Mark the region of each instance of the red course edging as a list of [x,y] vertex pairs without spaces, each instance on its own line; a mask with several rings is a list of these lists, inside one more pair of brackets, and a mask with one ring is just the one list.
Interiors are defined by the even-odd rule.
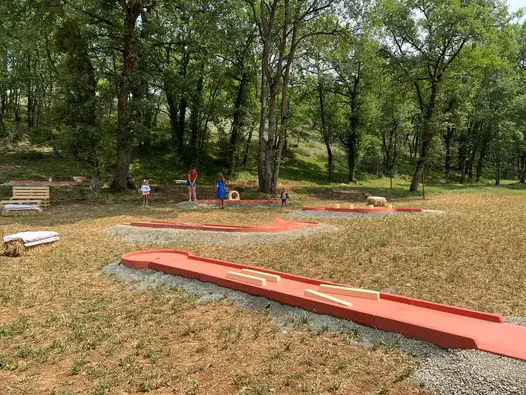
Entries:
[[[402,296],[380,293],[380,299],[368,299],[356,297],[337,295],[337,298],[352,303],[352,307],[343,306],[329,300],[321,301],[305,296],[304,291],[308,289],[316,290],[319,284],[337,284],[256,267],[194,256],[190,252],[175,250],[152,250],[133,252],[122,256],[121,263],[135,269],[149,268],[171,274],[213,283],[225,287],[274,300],[284,304],[301,307],[322,314],[326,314],[383,330],[399,333],[406,336],[430,342],[445,348],[468,348],[477,349],[512,358],[526,360],[526,327],[504,323],[502,317],[498,315],[430,302]],[[281,276],[279,283],[267,281],[265,286],[254,285],[226,278],[227,271],[238,271],[244,268]]]
[[263,233],[277,233],[319,226],[319,223],[310,221],[299,222],[294,220],[289,220],[287,221],[277,218],[270,224],[259,226],[244,226],[217,224],[204,224],[182,223],[163,221],[137,222],[130,223],[131,226],[139,227],[158,228],[180,229],[187,230],[222,231],[220,232],[240,232]]
[[304,211],[322,211],[337,212],[360,213],[366,214],[373,213],[379,213],[400,212],[404,212],[413,213],[422,212],[422,208],[406,208],[402,207],[396,208],[379,207],[371,208],[366,207],[356,208],[342,208],[323,206],[305,206],[301,209]]

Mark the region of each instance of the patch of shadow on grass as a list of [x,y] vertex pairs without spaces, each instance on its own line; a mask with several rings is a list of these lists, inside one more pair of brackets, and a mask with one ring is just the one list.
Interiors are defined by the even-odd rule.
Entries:
[[[301,327],[320,332],[332,332],[344,334],[349,344],[375,348],[384,348],[388,350],[399,349],[414,356],[421,358],[417,366],[406,377],[394,379],[397,381],[407,380],[410,384],[435,391],[440,394],[488,395],[493,394],[526,394],[526,363],[510,358],[506,358],[476,350],[445,350],[427,342],[407,338],[399,334],[382,331],[357,324],[353,322],[307,311],[303,309],[284,305],[261,297],[257,297],[209,283],[177,276],[169,275],[149,269],[137,270],[129,268],[119,263],[113,263],[104,268],[104,273],[115,276],[124,283],[136,283],[136,290],[143,291],[156,287],[166,287],[182,290],[196,297],[196,304],[203,304],[226,300],[233,302],[247,309],[262,311],[273,318],[277,326],[283,331],[291,331]],[[526,318],[510,317],[506,321],[526,325]]]

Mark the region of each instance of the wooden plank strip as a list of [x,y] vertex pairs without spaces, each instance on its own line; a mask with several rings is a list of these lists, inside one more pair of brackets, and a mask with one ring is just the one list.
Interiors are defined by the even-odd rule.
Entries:
[[44,191],[48,191],[49,189],[49,187],[40,187],[30,186],[26,187],[18,186],[13,186],[13,190],[33,190]]
[[50,196],[49,195],[39,194],[13,194],[13,197],[24,197],[41,196],[46,198],[50,198]]
[[22,193],[49,193],[49,189],[22,189],[14,187],[13,190],[13,192]]
[[249,274],[250,275],[263,278],[271,282],[279,283],[281,278],[279,275],[276,275],[258,271],[249,269],[242,269],[241,271]]
[[49,192],[49,190],[22,190],[14,189],[13,192],[16,193],[37,193],[48,194]]
[[330,294],[343,295],[361,298],[376,300],[380,300],[380,293],[376,291],[367,290],[355,288],[336,286],[326,284],[319,285],[319,292],[324,292]]
[[29,196],[25,197],[16,196],[9,198],[12,200],[32,200],[30,199],[35,200],[47,201],[51,200],[49,198],[45,198],[37,196]]
[[266,279],[248,275],[236,272],[230,271],[228,271],[226,275],[227,278],[256,285],[261,286],[266,286]]
[[50,196],[50,194],[45,192],[14,192],[13,195],[16,196],[32,195],[45,196]]
[[341,299],[336,298],[326,294],[310,289],[305,289],[304,292],[304,296],[322,301],[327,302],[327,301],[335,303],[348,307],[352,307],[352,303]]

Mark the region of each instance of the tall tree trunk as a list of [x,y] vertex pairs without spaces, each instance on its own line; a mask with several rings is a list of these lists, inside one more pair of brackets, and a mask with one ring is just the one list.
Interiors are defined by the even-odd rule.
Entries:
[[[168,114],[170,119],[171,141],[173,146],[177,148],[178,114],[178,105],[177,98],[173,81],[172,82],[173,76],[169,73],[165,72],[163,80],[164,91],[168,108]],[[166,52],[166,63],[169,65],[171,62],[171,47],[168,46],[165,50]]]
[[479,152],[479,156],[477,161],[476,172],[476,181],[479,182],[482,175],[483,167],[483,163],[486,156],[486,152],[491,141],[491,137],[489,129],[488,130],[487,126],[485,131],[482,127],[481,130],[481,143]]
[[234,113],[229,146],[229,170],[228,174],[232,177],[234,177],[236,173],[236,167],[239,159],[238,148],[238,142],[240,138],[244,123],[245,103],[247,80],[248,82],[248,73],[244,71],[238,85],[234,109]]
[[321,134],[325,144],[327,152],[327,156],[328,164],[327,162],[328,180],[329,182],[333,182],[333,173],[334,169],[333,160],[333,155],[331,147],[331,142],[329,130],[327,126],[327,123],[325,111],[325,98],[323,84],[321,80],[321,76],[319,73],[318,78],[318,93],[321,122]]
[[0,92],[0,137],[3,137],[7,135],[7,129],[5,125],[4,119],[6,107],[6,95],[4,90],[2,86],[2,90]]
[[359,107],[358,98],[361,79],[359,73],[353,77],[354,79],[352,89],[349,93],[350,101],[350,109],[351,111],[349,119],[349,127],[346,138],[346,149],[348,156],[348,182],[356,183],[356,172],[359,150],[359,113],[358,115]]
[[208,138],[209,127],[208,127],[211,120],[212,114],[211,106],[214,104],[220,91],[221,83],[221,78],[219,78],[215,84],[214,88],[210,90],[208,100],[208,104],[203,112],[207,113],[204,122],[201,121],[200,131],[198,135],[197,148],[197,152],[198,160],[201,155],[204,151],[204,147],[206,142]]
[[386,176],[392,176],[394,169],[396,160],[397,150],[397,139],[399,123],[399,120],[394,120],[392,126],[389,131],[389,135],[388,137],[385,128],[382,133],[383,162],[383,174]]
[[[184,89],[180,97],[176,128],[176,147],[179,154],[182,155],[184,152],[185,130],[186,122],[187,98],[187,93]],[[186,80],[187,73],[188,69],[189,59],[190,58],[189,54],[185,50],[181,61],[181,65],[179,73],[182,80]]]
[[444,135],[445,145],[445,177],[444,175],[445,180],[450,180],[451,172],[451,149],[454,132],[455,128],[453,127],[448,127],[447,130],[446,134]]
[[173,146],[177,146],[178,116],[178,105],[176,96],[172,86],[165,81],[165,94],[167,102],[168,110],[170,121],[171,138]]
[[[274,159],[274,166],[271,185],[271,193],[276,193],[278,182],[279,171],[281,163],[282,153],[287,141],[287,130],[289,103],[289,86],[291,67],[294,61],[296,51],[298,43],[298,23],[294,22],[292,28],[292,34],[290,38],[290,49],[288,54],[285,59],[285,49],[289,33],[289,27],[291,12],[289,0],[285,0],[285,21],[283,25],[282,39],[278,65],[277,76],[283,75],[281,87],[281,101],[280,118],[277,139],[277,147]],[[283,69],[284,61],[286,64]]]
[[253,126],[250,127],[247,138],[246,140],[244,153],[243,158],[241,165],[242,167],[246,167],[248,162],[248,158],[253,135]]
[[272,165],[275,145],[276,125],[276,112],[278,91],[277,90],[277,83],[275,82],[270,85],[269,110],[269,115],[267,136],[267,140],[265,150],[265,159],[264,178],[263,193],[271,193],[272,171]]
[[419,184],[423,174],[425,165],[427,161],[429,149],[432,137],[429,132],[424,134],[422,141],[420,154],[410,188],[410,192],[417,192]]
[[129,99],[132,74],[135,62],[134,45],[136,33],[135,29],[138,17],[142,11],[143,6],[142,2],[119,0],[125,12],[124,25],[123,48],[123,65],[117,109],[116,147],[117,153],[117,166],[114,180],[111,186],[116,189],[135,188],[130,178],[129,172],[131,159],[132,147],[132,137],[129,119]]
[[193,96],[191,104],[190,123],[190,153],[192,158],[196,158],[198,154],[199,148],[199,138],[201,126],[202,107],[203,101],[204,77],[204,64],[203,62],[198,80],[196,86],[195,94]]
[[496,145],[496,168],[495,181],[495,185],[500,185],[501,177],[501,157],[500,136],[500,132],[497,136]]
[[[265,55],[263,55],[263,63],[262,67],[263,71],[261,77],[260,107],[260,114],[258,134],[258,159],[257,157],[259,191],[263,192],[265,188],[265,148],[266,144],[265,137],[266,122],[267,104],[267,88],[266,75],[264,70],[265,66]],[[267,55],[268,58],[268,52]]]
[[522,151],[520,158],[520,165],[519,182],[521,183],[525,183],[526,179],[526,151]]
[[356,172],[358,152],[358,140],[357,135],[354,133],[347,136],[347,141],[348,163],[348,182],[356,183]]
[[[6,111],[8,107],[8,98],[7,85],[5,81],[0,82],[0,137],[3,137],[7,135],[7,128],[5,124],[5,117]],[[4,76],[8,74],[8,54],[6,48],[2,53],[2,57],[0,58],[1,64],[1,72]]]
[[[420,153],[420,155],[410,187],[410,192],[416,192],[423,174],[425,165],[428,159],[428,156],[433,136],[432,126],[431,123],[434,119],[437,95],[438,93],[438,82],[433,82],[431,86],[431,90],[429,102],[425,108],[421,105],[421,111],[424,112],[422,127],[423,132],[422,135],[422,143]],[[421,96],[418,101],[422,103]],[[416,93],[420,94],[420,90]]]
[[27,56],[27,69],[28,73],[27,86],[27,125],[30,132],[32,131],[33,125],[34,98],[33,94],[32,71],[32,59],[30,53]]

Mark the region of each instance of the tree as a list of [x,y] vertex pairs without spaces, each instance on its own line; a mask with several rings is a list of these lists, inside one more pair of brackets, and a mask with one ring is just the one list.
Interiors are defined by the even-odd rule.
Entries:
[[328,34],[334,31],[336,25],[324,26],[323,30],[312,30],[313,24],[332,8],[334,0],[263,0],[258,4],[253,0],[247,0],[252,10],[254,20],[258,28],[261,45],[261,76],[258,166],[259,191],[267,193],[275,193],[277,185],[282,152],[286,139],[289,102],[289,93],[291,74],[298,49],[303,41],[312,36],[320,34]]
[[396,64],[407,79],[414,87],[420,112],[419,129],[421,140],[420,154],[410,187],[412,193],[417,190],[430,151],[433,138],[437,132],[436,118],[440,92],[443,82],[451,68],[463,52],[476,50],[476,45],[495,33],[498,20],[504,16],[505,10],[502,4],[491,1],[431,0],[383,0],[380,4],[380,14],[385,25],[385,29],[390,39],[389,46],[392,62]]
[[56,45],[59,51],[64,55],[61,62],[58,66],[59,70],[58,88],[55,107],[58,122],[62,128],[60,136],[62,145],[66,152],[93,172],[92,185],[95,193],[100,194],[100,178],[107,155],[107,147],[109,142],[105,127],[99,117],[97,98],[97,81],[94,67],[88,50],[91,46],[86,35],[75,21],[67,20],[58,29],[56,39]]

